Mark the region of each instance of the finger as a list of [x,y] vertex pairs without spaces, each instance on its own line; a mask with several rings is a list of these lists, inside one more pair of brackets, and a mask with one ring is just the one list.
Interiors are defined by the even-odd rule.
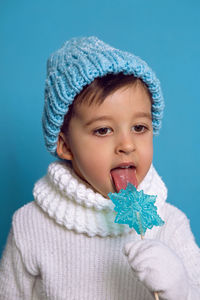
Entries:
[[150,256],[151,252],[155,252],[155,250],[153,251],[151,250],[155,247],[156,249],[156,245],[154,245],[155,243],[150,240],[144,241],[145,240],[139,241],[132,243],[134,242],[126,244],[124,251],[126,256],[127,255],[129,259],[129,262],[135,262],[133,261],[139,257],[137,256],[141,257],[141,255],[146,257],[149,256]]
[[131,254],[129,253],[134,251],[136,253],[139,249],[145,242],[144,240],[138,240],[136,241],[127,243],[124,247],[124,254],[128,256],[129,255]]
[[141,281],[150,291],[154,292],[154,291],[158,292],[162,292],[163,291],[163,287],[161,283],[155,279],[158,278],[158,273],[157,275],[156,271],[152,270],[151,271],[147,269],[147,270],[139,272],[138,272],[136,276],[140,282]]
[[154,270],[159,271],[157,267],[157,260],[156,262],[157,258],[155,257],[141,257],[140,259],[136,260],[135,260],[133,264],[131,264],[132,269],[136,272],[141,272],[146,271],[148,270],[149,272]]

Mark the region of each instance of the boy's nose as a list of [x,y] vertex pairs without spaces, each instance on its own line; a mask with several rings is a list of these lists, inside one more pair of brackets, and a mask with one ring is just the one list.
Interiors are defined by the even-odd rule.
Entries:
[[135,144],[133,140],[133,136],[132,138],[130,137],[125,136],[120,138],[119,139],[119,140],[116,146],[115,151],[118,154],[123,154],[121,153],[128,154],[132,152],[135,151]]

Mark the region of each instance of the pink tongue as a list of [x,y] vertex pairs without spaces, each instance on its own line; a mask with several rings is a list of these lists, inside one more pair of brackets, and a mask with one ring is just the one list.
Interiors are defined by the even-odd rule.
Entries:
[[118,192],[122,189],[126,189],[128,183],[130,183],[137,187],[137,180],[135,172],[135,168],[116,168],[111,171],[111,175],[113,179],[117,192]]

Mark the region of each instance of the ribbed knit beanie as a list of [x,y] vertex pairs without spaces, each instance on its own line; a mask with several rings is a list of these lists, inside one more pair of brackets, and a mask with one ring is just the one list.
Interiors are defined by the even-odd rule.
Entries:
[[155,74],[143,60],[133,54],[123,51],[114,48],[95,37],[73,38],[65,43],[62,47],[50,56],[47,62],[47,78],[45,84],[45,101],[42,121],[45,143],[48,151],[52,154],[56,156],[56,152],[58,136],[66,114],[76,95],[79,94],[84,87],[92,82],[95,78],[104,76],[109,73],[116,74],[122,72],[128,75],[132,74],[136,77],[140,78],[147,86],[152,96],[153,101],[152,108],[152,122],[154,134],[158,134],[161,124],[163,114],[164,104],[160,83]]

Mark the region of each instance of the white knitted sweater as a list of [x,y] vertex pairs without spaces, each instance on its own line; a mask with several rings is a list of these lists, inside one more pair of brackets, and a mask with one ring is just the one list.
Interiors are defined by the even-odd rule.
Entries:
[[[125,257],[122,250],[126,243],[141,238],[127,226],[114,223],[115,214],[112,202],[91,189],[73,173],[71,169],[61,162],[54,162],[49,166],[48,174],[37,182],[34,188],[34,195],[35,201],[24,206],[14,214],[12,226],[0,265],[0,300],[7,300],[95,300],[146,300],[154,299],[153,295],[135,278]],[[200,251],[195,242],[191,232],[188,219],[180,210],[165,202],[167,195],[167,191],[165,185],[152,166],[138,189],[143,189],[145,193],[157,195],[156,203],[159,215],[165,220],[165,225],[161,227],[155,227],[151,230],[147,230],[145,237],[162,241],[175,251],[183,261],[192,285],[200,290]]]

